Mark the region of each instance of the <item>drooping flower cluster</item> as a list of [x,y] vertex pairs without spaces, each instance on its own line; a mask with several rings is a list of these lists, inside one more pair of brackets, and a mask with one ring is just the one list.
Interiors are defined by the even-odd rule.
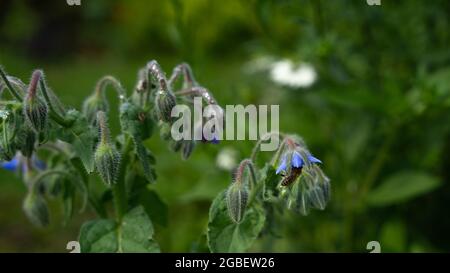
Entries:
[[[234,180],[229,187],[226,195],[227,207],[230,218],[233,222],[238,223],[242,222],[245,216],[245,212],[248,206],[254,206],[250,203],[267,203],[266,208],[270,204],[279,201],[285,202],[287,208],[298,212],[306,216],[312,208],[322,210],[325,208],[330,198],[330,180],[323,172],[320,167],[322,161],[314,156],[308,149],[302,139],[296,136],[287,135],[276,133],[269,133],[268,135],[276,134],[278,137],[282,136],[282,141],[273,158],[272,163],[256,172],[254,164],[259,147],[264,140],[264,136],[255,146],[251,158],[245,160],[238,166]],[[249,169],[247,179],[243,179],[245,170]],[[259,176],[255,175],[259,172]]]
[[330,180],[323,172],[319,166],[323,162],[311,154],[302,140],[288,135],[283,141],[280,149],[281,157],[281,161],[275,173],[282,176],[280,184],[282,191],[281,195],[285,198],[288,208],[296,210],[304,215],[308,214],[309,210],[313,208],[324,210],[330,198]]
[[[157,61],[151,61],[139,71],[138,82],[132,95],[128,96],[125,89],[115,77],[109,75],[100,79],[95,86],[94,92],[84,101],[81,112],[75,109],[66,109],[47,85],[43,70],[34,70],[29,84],[25,84],[19,79],[9,76],[0,67],[0,163],[2,168],[19,173],[26,183],[28,190],[23,206],[26,214],[33,223],[42,226],[47,225],[50,219],[45,198],[59,196],[63,199],[64,211],[69,219],[72,214],[75,195],[81,195],[83,202],[82,207],[89,203],[94,210],[102,217],[107,217],[104,201],[89,193],[89,179],[87,175],[96,171],[106,186],[113,194],[114,204],[118,220],[127,210],[129,201],[126,195],[142,186],[131,182],[127,186],[125,181],[143,177],[146,182],[153,183],[157,180],[154,168],[155,159],[151,152],[143,143],[152,136],[155,125],[160,127],[161,135],[170,142],[172,149],[181,152],[182,158],[187,159],[192,153],[196,144],[195,140],[184,140],[176,141],[169,137],[173,120],[171,111],[180,99],[190,103],[196,97],[200,97],[208,104],[217,104],[210,92],[195,81],[189,65],[183,64],[176,66],[171,76],[168,80]],[[119,117],[121,133],[112,138],[108,125],[108,118],[111,113],[106,93],[111,86],[117,93],[119,101]],[[13,99],[3,100],[4,90],[8,90]],[[183,78],[181,86],[177,87],[179,78]],[[45,158],[45,163],[37,158]],[[216,143],[217,138],[210,141]]]
[[[161,133],[161,137],[165,140],[169,141],[169,145],[173,151],[181,151],[182,158],[186,159],[190,156],[196,145],[194,134],[197,130],[202,130],[201,134],[202,138],[201,142],[210,142],[214,144],[220,143],[218,137],[214,135],[211,139],[205,137],[203,133],[203,128],[199,125],[203,124],[203,119],[201,124],[197,123],[193,123],[191,130],[191,139],[173,140],[171,136],[171,131],[174,120],[172,116],[172,110],[177,104],[177,99],[193,107],[195,98],[199,97],[208,105],[217,105],[216,101],[210,92],[205,88],[199,85],[195,79],[189,64],[183,63],[175,67],[170,78],[167,79],[159,64],[155,61],[150,61],[145,68],[141,69],[138,75],[138,82],[135,89],[135,94],[133,97],[135,101],[140,101],[146,97],[155,97],[155,102],[154,115],[158,121]],[[178,79],[182,79],[181,86]]]

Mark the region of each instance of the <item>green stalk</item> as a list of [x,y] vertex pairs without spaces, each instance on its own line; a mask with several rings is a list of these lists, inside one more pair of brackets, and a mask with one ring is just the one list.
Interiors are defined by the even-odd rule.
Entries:
[[263,142],[268,140],[273,136],[280,138],[284,137],[284,134],[277,132],[269,132],[265,134],[257,141],[252,151],[250,159],[256,164],[256,161],[259,150],[260,152],[260,147],[262,143]]
[[[127,212],[128,206],[127,198],[126,193],[126,183],[125,185],[126,168],[127,164],[126,164],[125,160],[122,160],[119,170],[118,178],[116,184],[112,187],[113,192],[115,209],[117,222],[120,224],[124,214]],[[122,151],[122,156],[124,157],[128,154],[131,149],[131,145],[132,143],[131,139],[127,137],[124,145]]]
[[106,88],[108,84],[111,84],[117,92],[119,99],[121,102],[125,100],[126,96],[126,92],[125,90],[117,79],[112,76],[107,75],[103,77],[98,81],[95,90],[96,97],[103,98],[105,91]]
[[49,112],[50,117],[57,123],[64,127],[70,127],[71,123],[66,120],[60,115],[59,115],[55,109],[51,100],[48,94],[48,92],[45,83],[41,77],[39,81],[41,90],[44,96],[44,98],[48,106],[50,111]]
[[7,78],[6,74],[5,73],[1,67],[0,68],[0,75],[8,89],[13,96],[19,101],[23,101],[23,99],[20,95],[13,87]]

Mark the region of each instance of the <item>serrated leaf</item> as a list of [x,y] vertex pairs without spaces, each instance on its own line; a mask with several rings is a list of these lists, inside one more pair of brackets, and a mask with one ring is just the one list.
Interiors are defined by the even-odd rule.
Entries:
[[438,178],[432,176],[426,173],[415,171],[404,171],[395,174],[386,179],[383,183],[368,194],[367,200],[370,205],[375,206],[384,206],[398,203],[406,201],[418,196],[428,193],[440,186],[441,182]]
[[160,252],[159,246],[153,239],[154,230],[150,219],[142,206],[138,206],[128,212],[124,216],[119,226],[115,221],[108,219],[103,219],[91,221],[83,225],[80,231],[79,241],[81,246],[81,252],[142,252],[149,253]]
[[75,110],[69,110],[66,115],[66,119],[72,122],[72,126],[67,128],[63,128],[63,132],[60,136],[62,140],[72,145],[72,147],[75,153],[81,160],[87,172],[90,173],[94,171],[94,156],[93,158],[94,150],[94,143],[96,135],[92,127],[88,123],[85,117],[79,112]]
[[263,208],[258,203],[254,202],[251,206],[247,207],[243,220],[238,224],[234,223],[230,218],[227,210],[226,199],[226,191],[222,191],[213,202],[210,209],[207,237],[210,250],[215,253],[244,252],[249,249],[260,233],[264,226],[265,220],[265,216]]

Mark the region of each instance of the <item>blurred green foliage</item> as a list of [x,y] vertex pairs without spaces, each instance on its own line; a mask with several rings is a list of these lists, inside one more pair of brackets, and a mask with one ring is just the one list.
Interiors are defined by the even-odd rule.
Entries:
[[[428,1],[422,0],[383,1],[381,6],[368,6],[363,0],[248,0],[215,1],[199,0],[181,1],[100,0],[82,1],[81,7],[69,7],[63,1],[1,0],[0,5],[0,63],[11,74],[27,81],[33,68],[44,68],[49,84],[65,104],[80,107],[83,98],[91,92],[97,79],[106,74],[115,75],[130,92],[136,78],[137,69],[151,59],[157,59],[167,72],[177,63],[186,61],[190,63],[199,81],[213,92],[220,104],[279,104],[281,109],[280,128],[303,136],[313,152],[324,161],[323,169],[332,180],[332,200],[324,212],[316,211],[305,217],[287,211],[275,228],[277,236],[267,236],[253,247],[252,251],[299,252],[366,251],[367,242],[375,240],[381,242],[381,252],[416,251],[450,251],[450,220],[447,215],[446,207],[450,201],[450,37],[449,27],[450,2],[445,0]],[[229,172],[220,169],[215,165],[217,153],[225,147],[236,149],[241,159],[248,156],[254,143],[250,141],[224,141],[218,146],[205,145],[198,149],[188,161],[182,161],[156,138],[145,144],[158,156],[158,183],[153,187],[167,207],[158,200],[157,204],[168,211],[167,219],[155,219],[156,237],[163,252],[201,250],[211,200],[232,181]],[[93,217],[89,212],[77,215],[73,221],[63,227],[58,211],[52,210],[52,225],[46,230],[38,230],[30,226],[21,210],[25,187],[11,173],[0,172],[0,251],[35,252],[47,251],[64,252],[67,241],[76,239],[80,223]],[[272,82],[267,71],[252,73],[245,69],[250,61],[264,57],[310,62],[319,74],[317,83],[306,89],[285,88]],[[118,128],[118,119],[113,119],[113,110],[112,126]]]

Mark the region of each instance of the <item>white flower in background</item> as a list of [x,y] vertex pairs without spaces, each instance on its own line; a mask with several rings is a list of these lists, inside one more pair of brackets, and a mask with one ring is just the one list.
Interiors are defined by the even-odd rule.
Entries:
[[216,160],[216,163],[218,167],[224,170],[230,171],[234,169],[238,164],[237,159],[238,155],[236,150],[231,148],[223,148],[219,153]]
[[309,87],[314,84],[317,79],[317,75],[316,71],[312,65],[307,63],[302,63],[297,66],[290,60],[285,59],[274,63],[273,62],[270,72],[271,79],[275,82],[279,84],[289,86],[295,88],[305,88]]

